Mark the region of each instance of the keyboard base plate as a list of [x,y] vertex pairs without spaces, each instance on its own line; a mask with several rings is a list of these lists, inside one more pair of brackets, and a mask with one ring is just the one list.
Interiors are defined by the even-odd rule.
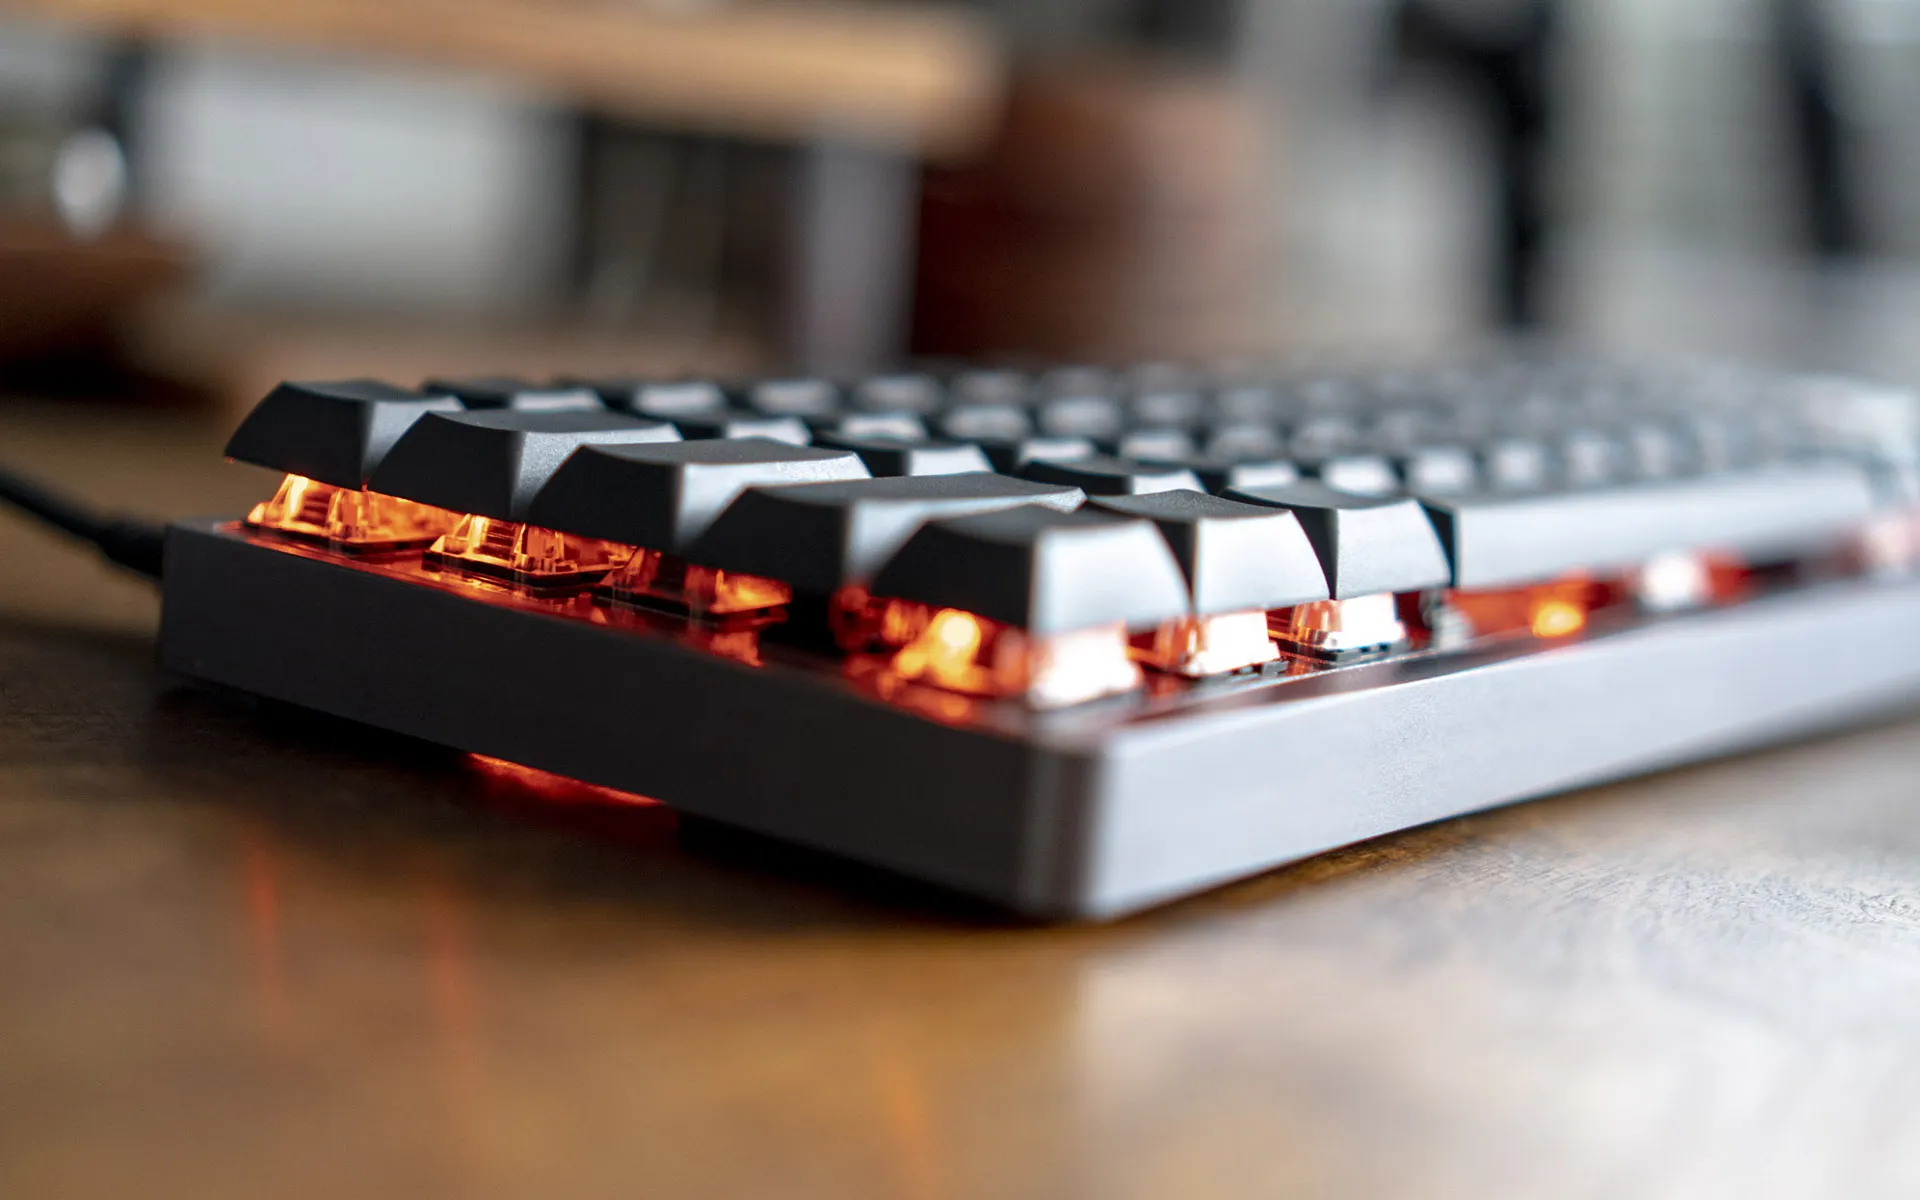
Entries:
[[1455,815],[1708,757],[1831,726],[1920,699],[1920,581],[1828,583],[1719,610],[1649,620],[1548,646],[1524,639],[1452,652],[1390,658],[1298,678],[1246,677],[1169,699],[1105,702],[1047,715],[999,705],[937,719],[882,699],[823,660],[774,652],[757,668],[659,636],[477,600],[451,586],[424,586],[378,564],[344,563],[247,533],[228,521],[177,524],[169,531],[160,650],[163,666],[178,673],[439,743],[663,800],[681,810],[879,865],[1043,918],[1107,918],[1357,841]]

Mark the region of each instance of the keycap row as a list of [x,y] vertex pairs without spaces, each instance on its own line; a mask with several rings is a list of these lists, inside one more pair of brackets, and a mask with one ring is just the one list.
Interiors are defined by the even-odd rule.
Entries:
[[1319,380],[1309,384],[1254,384],[1139,392],[1089,379],[1090,391],[1072,391],[1052,375],[1032,379],[1009,372],[975,372],[944,382],[929,375],[885,376],[843,385],[820,379],[775,379],[725,385],[707,381],[580,380],[548,385],[501,379],[428,381],[427,391],[451,396],[468,407],[540,410],[605,407],[678,424],[696,436],[739,435],[742,423],[759,422],[755,436],[794,437],[801,428],[840,436],[975,441],[1044,437],[1086,439],[1105,451],[1134,457],[1412,449],[1433,441],[1479,443],[1510,437],[1579,438],[1590,446],[1569,448],[1578,471],[1600,454],[1617,455],[1623,469],[1653,476],[1734,465],[1803,446],[1813,435],[1791,410],[1754,404],[1716,408],[1684,393],[1582,389],[1533,390],[1512,394],[1487,384],[1410,392]]
[[[1040,470],[1045,478],[1104,494],[1125,494],[1162,487],[1170,472],[1187,471],[1207,490],[1312,477],[1340,489],[1372,495],[1402,491],[1427,495],[1599,485],[1745,468],[1798,456],[1786,439],[1761,437],[1755,427],[1704,418],[1535,434],[1491,434],[1453,441],[1423,439],[1412,425],[1367,436],[1333,422],[1307,423],[1289,436],[1283,429],[1241,422],[1194,430],[1171,427],[1140,428],[1109,437],[1036,431],[1024,412],[991,408],[963,408],[940,417],[939,436],[929,436],[926,423],[911,413],[853,413],[830,419],[701,408],[685,413],[616,415],[670,426],[682,439],[755,437],[853,450],[874,474],[917,476],[992,469],[1006,474]],[[523,420],[584,421],[615,416],[588,392],[540,392],[553,406],[471,408],[478,398],[504,396],[501,380],[484,392],[468,386],[468,401],[366,381],[282,385],[237,435],[235,456],[299,457],[311,477],[351,487],[421,412],[474,412],[510,426]]]
[[[1405,480],[1363,477],[1366,459],[1309,461],[1307,480],[1291,462],[1199,469],[1098,458],[1027,460],[1018,479],[979,471],[881,477],[858,449],[745,437],[687,440],[679,426],[601,410],[471,411],[445,398],[368,396],[363,385],[283,385],[257,407],[229,444],[228,455],[346,489],[365,488],[420,504],[671,553],[708,567],[773,578],[821,594],[853,584],[977,612],[1024,627],[1216,612],[1447,587],[1495,588],[1584,571],[1630,566],[1670,551],[1707,548],[1779,555],[1832,540],[1866,521],[1875,502],[1864,473],[1846,462],[1813,462],[1616,488],[1407,498],[1377,494]],[[1131,518],[1136,532],[1123,536],[1103,528]],[[1160,528],[1161,539],[1141,538],[1142,520]],[[1074,515],[1092,494],[1097,514]]]

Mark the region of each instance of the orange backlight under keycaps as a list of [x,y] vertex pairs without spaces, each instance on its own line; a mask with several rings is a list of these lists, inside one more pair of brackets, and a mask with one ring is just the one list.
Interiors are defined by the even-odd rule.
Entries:
[[1549,599],[1536,606],[1532,611],[1530,627],[1534,636],[1542,638],[1556,638],[1574,635],[1584,629],[1587,622],[1587,614],[1584,608],[1570,601],[1559,599]]
[[248,514],[245,524],[257,529],[326,542],[333,547],[352,553],[395,551],[425,547],[455,527],[459,515],[435,507],[363,489],[345,489],[297,475],[287,475],[272,498],[255,506]]
[[547,587],[591,584],[613,569],[630,550],[615,544],[530,525],[475,515],[462,516],[455,527],[432,545],[426,555],[427,564],[445,569],[469,571],[536,587]]
[[615,599],[630,603],[664,607],[696,617],[723,617],[764,612],[785,606],[793,600],[792,588],[785,583],[757,576],[694,565],[674,555],[644,549],[638,551],[608,579],[607,586]]
[[1581,575],[1533,586],[1486,592],[1457,591],[1448,594],[1447,603],[1465,617],[1476,635],[1491,636],[1523,632],[1545,639],[1565,638],[1584,631],[1593,612],[1621,600],[1621,588]]
[[1135,659],[1160,671],[1194,677],[1227,674],[1276,660],[1280,654],[1269,633],[1267,612],[1259,610],[1168,622],[1150,633],[1134,636],[1132,644]]
[[833,608],[838,636],[854,651],[887,654],[887,672],[892,678],[980,698],[1020,698],[1037,707],[1057,707],[1132,689],[1141,682],[1140,670],[1130,658],[1126,630],[1117,624],[1040,638],[973,613],[892,599],[875,599],[860,589],[850,587],[836,597]]

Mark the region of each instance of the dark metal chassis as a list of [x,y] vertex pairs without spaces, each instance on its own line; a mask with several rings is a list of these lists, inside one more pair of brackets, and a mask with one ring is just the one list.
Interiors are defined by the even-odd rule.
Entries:
[[443,744],[658,798],[683,811],[859,859],[1046,918],[1110,917],[1355,841],[1463,813],[1710,756],[1849,720],[1920,697],[1920,581],[1815,584],[1718,610],[1624,624],[1546,647],[1524,639],[1444,653],[1404,656],[1291,678],[1250,678],[1168,699],[1102,703],[1050,714],[993,704],[940,720],[878,696],[817,659],[773,653],[757,668],[656,635],[489,603],[369,565],[346,564],[212,520],[173,526],[167,544],[160,659],[169,670]]

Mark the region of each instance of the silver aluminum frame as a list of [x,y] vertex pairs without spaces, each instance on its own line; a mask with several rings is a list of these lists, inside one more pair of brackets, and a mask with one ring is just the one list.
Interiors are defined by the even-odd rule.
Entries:
[[477,601],[458,591],[301,553],[221,521],[176,524],[167,542],[160,660],[169,670],[446,745],[661,799],[683,811],[862,860],[1044,918],[1107,918],[1393,830],[1766,743],[1895,707],[1920,697],[1920,581],[1820,583],[1719,610],[1646,620],[1545,647],[1525,639],[1443,654],[1412,655],[1294,678],[1245,680],[1164,702],[1133,699],[1047,714],[996,704],[966,724],[946,724],[875,696],[823,665],[775,656],[756,668],[655,636]]

